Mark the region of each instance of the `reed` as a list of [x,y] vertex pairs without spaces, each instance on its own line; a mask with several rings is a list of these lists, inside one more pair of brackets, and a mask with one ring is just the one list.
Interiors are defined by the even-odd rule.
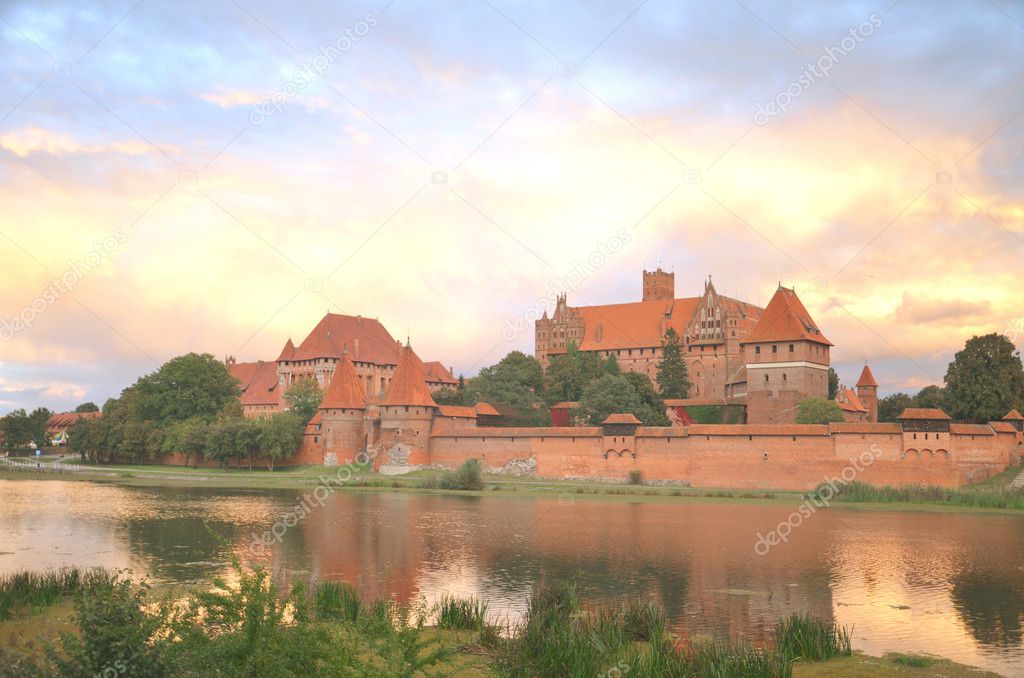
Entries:
[[1024,489],[1012,489],[1007,486],[997,487],[980,487],[948,488],[933,486],[913,485],[897,487],[872,485],[857,481],[841,485],[836,490],[827,485],[821,485],[810,495],[812,499],[824,502],[829,501],[864,503],[911,503],[949,505],[975,508],[1024,510]]
[[363,607],[361,599],[353,587],[346,583],[330,582],[321,582],[314,590],[314,607],[317,618],[349,622],[355,622],[359,620]]
[[116,572],[100,568],[93,569],[64,568],[39,572],[22,571],[0,576],[0,621],[4,621],[25,610],[35,613],[79,592],[87,592],[102,586],[111,586],[118,576]]
[[438,604],[438,611],[437,618],[439,628],[451,630],[469,630],[482,631],[486,624],[486,618],[487,604],[474,598],[462,599],[444,594]]

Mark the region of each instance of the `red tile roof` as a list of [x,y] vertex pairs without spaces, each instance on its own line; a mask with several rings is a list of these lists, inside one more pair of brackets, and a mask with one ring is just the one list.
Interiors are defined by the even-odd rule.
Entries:
[[424,378],[423,364],[408,344],[401,351],[395,372],[384,399],[383,404],[387,406],[416,406],[437,407]]
[[365,409],[366,401],[363,388],[354,367],[346,354],[341,358],[336,367],[333,376],[321,402],[320,409]]
[[425,377],[428,382],[437,383],[443,383],[455,386],[458,382],[453,376],[451,371],[447,368],[439,361],[424,362],[425,372]]
[[501,413],[491,405],[487,403],[481,402],[476,404],[474,409],[478,415],[485,416],[501,416]]
[[639,425],[643,423],[632,413],[616,413],[608,416],[602,423],[602,425]]
[[983,424],[951,423],[949,429],[951,434],[970,435],[994,435],[994,431],[988,424]]
[[292,360],[294,355],[295,355],[296,349],[290,337],[277,360],[277,362],[286,361]]
[[990,422],[989,425],[993,430],[999,433],[1016,433],[1017,429],[1013,424],[1006,421],[998,421],[996,422]]
[[1015,409],[1012,409],[1008,414],[1003,417],[1003,420],[1020,420],[1024,419],[1024,415]]
[[229,368],[232,375],[239,379],[242,390],[241,401],[243,405],[278,405],[281,401],[281,391],[278,378],[276,362],[268,362],[260,361],[256,363],[237,363]]
[[327,313],[305,340],[299,345],[291,359],[297,361],[313,360],[319,358],[332,358],[339,359],[347,348],[352,362],[365,362],[383,365],[396,365],[402,348],[378,320],[356,316]]
[[828,425],[832,433],[881,433],[898,434],[902,432],[902,429],[898,423],[848,422],[835,422]]
[[934,408],[906,408],[900,416],[896,418],[903,420],[906,419],[921,420],[919,419],[930,420],[951,420],[950,416],[940,409]]
[[762,316],[747,339],[741,343],[802,340],[811,341],[829,346],[833,346],[823,335],[794,291],[780,286],[771,300]]
[[469,418],[476,419],[477,415],[477,410],[473,407],[445,405],[442,405],[438,407],[439,413],[441,417]]
[[867,364],[865,364],[859,379],[856,385],[858,388],[863,387],[878,387],[878,384],[874,377],[872,372]]
[[[570,310],[580,314],[583,321],[583,337],[577,344],[581,350],[589,351],[638,348],[653,348],[661,346],[664,332],[671,328],[683,337],[700,304],[701,296],[669,300],[656,300],[617,304],[578,307]],[[748,333],[764,311],[759,307],[728,297],[718,296],[726,310],[736,310],[741,314],[740,325],[741,334]],[[554,349],[552,353],[563,353],[565,349]]]
[[91,419],[103,417],[101,412],[87,412],[81,413],[69,412],[53,414],[48,420],[46,427],[46,432],[51,434],[60,433],[66,431],[83,419]]
[[575,409],[579,407],[579,402],[564,401],[553,405],[548,409]]
[[853,389],[842,387],[838,392],[835,401],[843,411],[865,413],[868,411]]

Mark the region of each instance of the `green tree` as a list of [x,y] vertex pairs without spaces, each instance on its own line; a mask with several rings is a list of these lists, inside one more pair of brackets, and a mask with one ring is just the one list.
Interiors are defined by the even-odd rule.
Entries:
[[880,399],[878,403],[878,422],[896,422],[898,417],[905,409],[915,407],[916,405],[913,397],[905,393],[900,392]]
[[196,416],[185,421],[172,424],[167,430],[167,434],[164,439],[163,451],[168,454],[179,452],[185,456],[185,466],[193,462],[197,464],[203,456],[207,449],[210,424],[204,418]]
[[284,393],[283,397],[290,410],[294,412],[306,423],[315,415],[323,398],[324,393],[315,379],[301,379]]
[[443,387],[432,394],[434,401],[439,405],[446,405],[463,406],[468,404],[466,401],[466,393],[465,389],[447,387]]
[[83,419],[78,422],[69,434],[68,443],[68,449],[70,453],[78,455],[83,463],[88,460],[96,462],[96,453],[103,442],[103,424],[101,419]]
[[836,371],[831,367],[829,367],[828,374],[828,400],[834,400],[838,392],[839,384],[839,377]]
[[945,397],[946,393],[944,388],[934,385],[923,387],[914,397],[914,402],[916,407],[921,408],[926,408],[945,409]]
[[241,419],[239,425],[235,440],[237,454],[235,455],[241,465],[241,459],[248,459],[249,470],[252,470],[253,456],[259,453],[263,428],[258,420],[246,419]]
[[260,438],[260,454],[267,463],[268,470],[273,471],[275,466],[279,461],[291,458],[297,452],[302,440],[306,424],[296,413],[288,411],[275,414],[269,418],[261,421],[263,429]]
[[626,376],[605,375],[589,383],[584,389],[577,414],[582,424],[598,425],[612,413],[632,413],[639,418],[644,413],[644,406],[636,390]]
[[610,353],[604,362],[604,373],[614,375],[618,375],[622,373],[616,357],[615,353]]
[[987,335],[974,337],[967,341],[964,348],[956,354],[945,375],[946,391],[946,401],[948,412],[955,420],[980,422],[999,420],[1012,409],[1021,409],[1024,404],[1024,370],[1019,353],[1012,342],[1004,335],[994,333]]
[[686,398],[691,385],[689,381],[687,368],[682,355],[682,349],[678,333],[670,327],[666,332],[662,343],[663,353],[657,369],[657,380],[662,398]]
[[117,448],[117,456],[119,460],[129,463],[143,463],[150,448],[155,427],[152,422],[131,418],[123,421],[122,432]]
[[241,419],[231,418],[217,418],[209,427],[206,443],[205,458],[221,463],[222,468],[226,468],[231,461],[239,456],[238,436],[243,423]]
[[548,406],[564,401],[577,402],[581,398],[583,390],[588,384],[604,375],[620,375],[620,368],[614,353],[602,360],[598,353],[580,350],[575,343],[570,342],[565,353],[554,356],[550,359],[544,378],[544,399]]
[[2,430],[4,439],[4,448],[9,451],[13,451],[28,445],[31,440],[31,425],[28,413],[23,409],[17,409],[4,416],[0,423],[0,430]]
[[238,381],[232,377],[224,363],[207,354],[190,353],[170,360],[155,372],[140,378],[129,390],[135,392],[139,418],[151,420],[162,426],[196,417],[212,420],[229,401],[241,397]]
[[470,403],[485,402],[493,404],[509,404],[525,415],[539,406],[543,389],[543,371],[539,361],[518,351],[510,353],[497,364],[482,369],[479,375],[467,385]]
[[670,425],[665,406],[664,401],[655,389],[651,380],[647,375],[642,373],[628,372],[623,375],[629,382],[636,392],[641,402],[641,411],[635,415],[647,426],[666,426]]
[[86,413],[99,412],[100,408],[93,402],[89,401],[81,404],[73,411],[76,413]]
[[844,421],[844,415],[838,404],[832,400],[810,397],[800,401],[796,418],[796,424],[825,424]]

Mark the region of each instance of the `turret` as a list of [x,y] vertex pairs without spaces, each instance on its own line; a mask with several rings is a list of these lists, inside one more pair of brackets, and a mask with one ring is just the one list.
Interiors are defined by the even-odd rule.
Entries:
[[643,301],[668,300],[673,300],[675,296],[674,279],[674,272],[670,273],[664,271],[659,267],[656,271],[650,272],[643,270]]
[[346,350],[339,361],[319,407],[321,430],[319,435],[324,458],[323,463],[328,466],[349,463],[355,460],[358,455],[366,451],[367,440],[366,423],[366,401],[358,376]]
[[437,406],[424,379],[424,366],[408,342],[403,348],[393,377],[380,408],[380,433],[378,448],[380,463],[394,465],[421,465],[430,463],[430,435]]
[[878,385],[869,367],[866,363],[856,385],[857,396],[868,411],[868,422],[878,422],[878,402],[877,393]]

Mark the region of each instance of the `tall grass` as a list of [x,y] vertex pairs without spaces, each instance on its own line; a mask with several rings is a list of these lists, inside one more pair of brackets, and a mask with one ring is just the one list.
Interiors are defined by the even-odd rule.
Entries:
[[444,594],[438,605],[438,625],[440,629],[457,630],[483,630],[486,624],[486,618],[487,604],[474,598],[462,599]]
[[837,491],[826,485],[821,485],[811,493],[811,498],[822,501],[889,503],[915,503],[949,505],[976,508],[1024,510],[1024,489],[1012,489],[1008,487],[979,488],[973,487],[955,488],[915,485],[897,487],[872,485],[857,481],[839,486]]
[[834,622],[828,622],[805,615],[793,615],[776,626],[774,638],[774,649],[790,659],[804,658],[816,661],[824,661],[837,656],[850,656],[852,652],[850,630],[838,627]]
[[0,621],[8,620],[21,611],[37,612],[79,592],[89,592],[101,586],[110,586],[117,578],[117,572],[98,568],[85,570],[77,568],[64,568],[57,570],[49,570],[41,573],[24,571],[0,576]]
[[355,589],[347,583],[329,582],[323,582],[314,587],[313,598],[313,605],[317,618],[349,622],[355,622],[359,620],[363,607],[361,599]]

